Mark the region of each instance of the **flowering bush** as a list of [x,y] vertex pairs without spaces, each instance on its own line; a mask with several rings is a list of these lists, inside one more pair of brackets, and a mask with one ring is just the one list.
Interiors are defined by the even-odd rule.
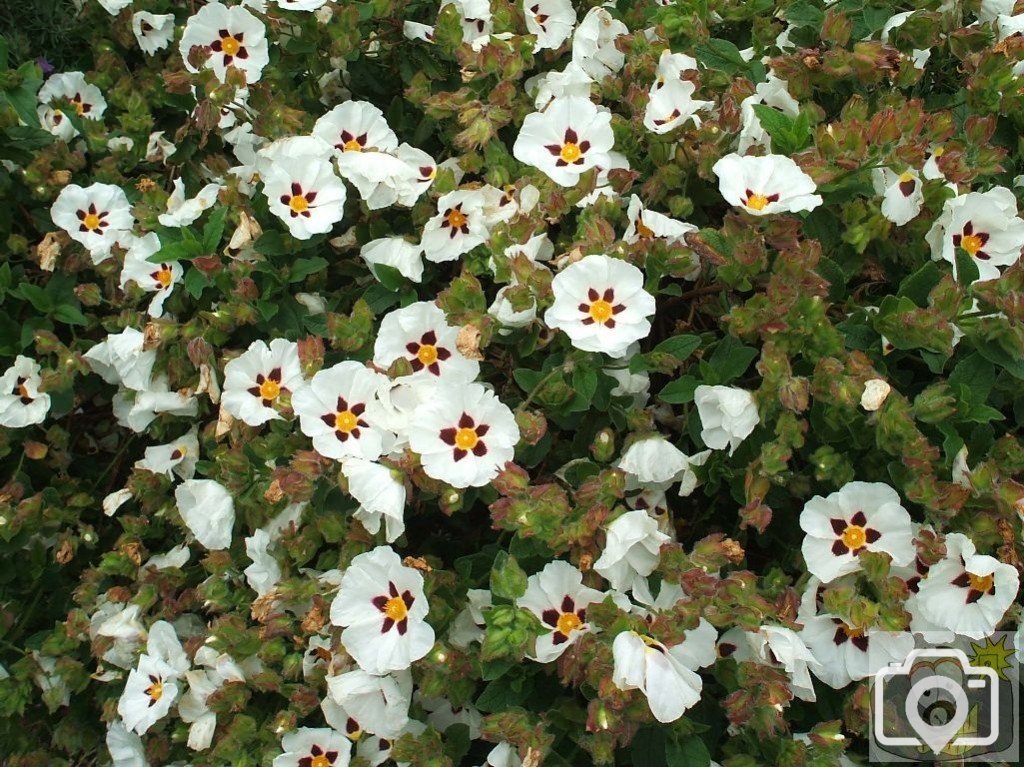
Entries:
[[914,645],[872,630],[932,629],[976,639],[1019,625],[1024,474],[1024,221],[1018,213],[1024,107],[1024,19],[1011,0],[927,0],[909,12],[887,0],[678,0],[596,4],[554,0],[245,0],[241,1],[92,0],[61,6],[60,28],[36,37],[14,23],[0,44],[0,230],[8,257],[0,268],[0,458],[0,760],[6,767],[51,764],[325,767],[483,765],[831,765],[866,753],[868,678],[885,660],[902,661]]

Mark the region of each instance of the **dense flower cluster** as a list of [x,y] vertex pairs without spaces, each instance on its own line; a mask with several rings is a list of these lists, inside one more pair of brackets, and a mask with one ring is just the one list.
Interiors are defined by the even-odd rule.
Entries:
[[1019,628],[1024,515],[1024,279],[1019,132],[1024,128],[1024,18],[1009,0],[923,2],[915,12],[859,0],[581,4],[565,0],[443,0],[436,2],[86,0],[68,8],[97,33],[79,71],[46,72],[36,61],[14,62],[0,38],[0,188],[11,201],[0,220],[10,259],[0,267],[0,454],[9,464],[0,498],[0,672],[0,755],[10,763],[306,767],[591,765],[844,764],[866,751],[868,677],[914,650],[913,631],[977,641]]

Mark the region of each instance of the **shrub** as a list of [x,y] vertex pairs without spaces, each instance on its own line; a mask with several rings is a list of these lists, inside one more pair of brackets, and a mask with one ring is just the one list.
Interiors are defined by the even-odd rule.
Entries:
[[869,674],[913,645],[867,632],[933,628],[976,641],[1018,624],[1023,515],[1024,221],[1019,216],[1022,42],[1012,2],[920,2],[911,13],[883,0],[573,4],[566,0],[406,2],[90,0],[40,5],[53,23],[7,9],[0,51],[0,230],[8,256],[0,269],[0,454],[5,464],[0,521],[0,763],[144,765],[417,765],[829,765],[867,753]]

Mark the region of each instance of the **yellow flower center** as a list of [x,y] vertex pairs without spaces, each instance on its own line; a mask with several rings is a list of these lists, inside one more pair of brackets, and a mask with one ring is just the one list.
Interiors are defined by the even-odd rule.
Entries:
[[354,138],[344,142],[343,147],[344,151],[362,151],[362,145]]
[[905,171],[898,179],[900,183],[904,183],[909,182],[915,180],[913,174],[909,171]]
[[17,386],[16,392],[19,397],[24,398],[30,398],[26,385],[23,383]]
[[266,378],[261,385],[260,383],[259,389],[261,398],[265,400],[274,400],[279,396],[281,388],[279,382]]
[[577,630],[582,626],[582,622],[578,616],[574,613],[564,613],[557,619],[556,630],[567,637],[573,630]]
[[302,213],[308,210],[309,204],[304,195],[296,195],[291,197],[289,204],[290,209],[296,213]]
[[163,684],[162,680],[156,680],[146,691],[146,693],[154,702],[159,701],[163,694]]
[[476,447],[479,439],[475,430],[468,428],[461,428],[456,432],[455,441],[457,447],[463,450],[471,450]]
[[166,268],[161,268],[155,275],[156,281],[164,288],[169,287],[172,281],[172,274],[170,269]]
[[864,635],[865,629],[861,627],[854,627],[844,623],[842,627],[843,632],[851,639],[860,637]]
[[384,614],[390,619],[396,622],[400,622],[406,618],[408,614],[408,610],[403,599],[400,596],[389,598],[384,607]]
[[462,212],[454,208],[447,216],[447,220],[451,228],[461,228],[467,223],[467,217]]
[[96,213],[88,213],[82,221],[83,226],[90,230],[96,230],[100,228],[101,219]]
[[760,211],[764,209],[768,203],[768,199],[767,196],[759,194],[751,194],[746,201],[746,206],[752,209]]
[[636,223],[636,231],[639,236],[645,238],[651,238],[654,236],[654,232],[643,222],[642,218],[638,217]]
[[851,549],[857,549],[865,545],[866,541],[866,532],[864,527],[856,525],[847,525],[841,536],[844,544]]
[[430,345],[421,345],[418,350],[416,356],[421,363],[426,366],[430,365],[437,361],[438,357],[437,347]]
[[84,104],[80,101],[72,101],[73,105],[78,116],[81,117],[84,115]]
[[310,763],[310,767],[330,767],[331,763],[326,757],[326,756],[322,754],[313,758]]
[[336,413],[335,420],[335,429],[348,433],[357,427],[358,423],[358,417],[349,410]]
[[237,55],[241,48],[241,43],[231,35],[222,38],[221,43],[222,49],[224,54],[231,56]]
[[982,576],[971,573],[967,573],[969,581],[970,589],[984,593],[986,593],[993,587],[994,583],[993,577],[991,574]]
[[567,162],[574,162],[580,158],[582,153],[578,145],[573,142],[567,142],[562,148],[560,154],[561,159]]
[[932,153],[934,157],[941,157],[944,153],[944,148],[940,146],[935,148]]
[[972,234],[973,235],[966,235],[961,238],[961,247],[973,257],[980,251],[984,244],[980,236]]
[[611,318],[614,312],[611,304],[603,299],[599,299],[591,304],[589,310],[589,314],[592,319],[599,323],[604,323]]

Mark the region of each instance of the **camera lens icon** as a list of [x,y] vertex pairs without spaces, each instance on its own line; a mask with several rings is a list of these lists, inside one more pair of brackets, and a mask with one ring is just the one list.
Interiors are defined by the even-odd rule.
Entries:
[[[998,739],[998,675],[991,668],[971,666],[965,654],[960,649],[916,649],[902,662],[881,670],[874,676],[872,724],[874,738],[880,745],[896,747],[927,747],[937,756],[950,747],[961,750],[990,745]],[[980,711],[982,718],[989,726],[982,728],[976,726]],[[887,717],[886,712],[897,715]]]

